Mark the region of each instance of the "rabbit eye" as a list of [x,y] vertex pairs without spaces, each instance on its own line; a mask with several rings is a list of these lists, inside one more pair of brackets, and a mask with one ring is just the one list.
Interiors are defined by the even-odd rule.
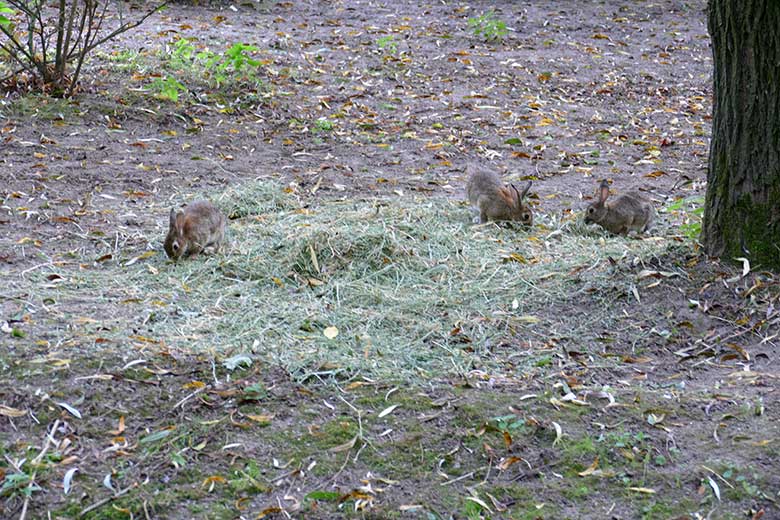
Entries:
[[530,215],[526,213],[522,216],[523,220],[528,221],[530,217]]
[[173,251],[178,251],[179,249],[179,247],[178,243],[173,242],[172,247]]
[[594,212],[594,208],[590,207],[592,208],[588,208],[588,213],[591,214]]

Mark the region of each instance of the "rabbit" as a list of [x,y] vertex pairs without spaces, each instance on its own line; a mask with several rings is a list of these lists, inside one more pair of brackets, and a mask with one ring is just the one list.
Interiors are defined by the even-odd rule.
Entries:
[[466,189],[469,202],[479,210],[479,223],[485,223],[489,221],[508,220],[517,221],[526,226],[531,226],[533,222],[533,214],[528,204],[523,204],[523,200],[532,185],[530,180],[521,193],[513,184],[504,187],[499,177],[495,172],[486,170],[474,170],[467,183]]
[[169,230],[164,242],[164,248],[168,257],[176,261],[182,257],[194,257],[210,246],[214,248],[214,253],[218,251],[224,239],[226,220],[225,216],[208,200],[198,200],[188,205],[182,210],[177,211],[172,208],[170,212],[169,223]]
[[614,234],[626,235],[629,231],[634,230],[641,233],[649,229],[654,220],[656,212],[652,203],[638,192],[630,191],[620,195],[610,204],[606,203],[609,193],[609,183],[605,179],[599,184],[598,200],[590,204],[587,208],[585,218],[585,224],[596,223],[610,232]]

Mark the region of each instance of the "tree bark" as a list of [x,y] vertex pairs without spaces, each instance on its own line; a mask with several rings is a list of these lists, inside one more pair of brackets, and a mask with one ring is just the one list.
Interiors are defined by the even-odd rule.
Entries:
[[714,97],[712,139],[710,148],[707,189],[702,234],[702,242],[708,254],[726,258],[747,257],[754,268],[780,269],[780,0],[710,0],[708,18],[714,61]]

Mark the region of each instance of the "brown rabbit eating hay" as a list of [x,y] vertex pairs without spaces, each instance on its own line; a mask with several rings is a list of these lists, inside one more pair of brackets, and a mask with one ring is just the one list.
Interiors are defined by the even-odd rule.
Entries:
[[607,205],[606,201],[609,196],[609,183],[604,179],[599,185],[598,200],[590,204],[586,210],[585,223],[596,223],[612,233],[624,235],[633,229],[640,233],[647,230],[653,222],[656,213],[652,203],[639,193],[634,191],[630,191],[620,195],[611,203]]
[[199,200],[188,205],[182,210],[171,209],[169,221],[169,230],[163,245],[167,256],[175,260],[189,256],[194,257],[209,247],[213,247],[216,254],[224,239],[226,220],[223,214],[210,202],[206,200]]
[[497,174],[493,171],[478,169],[472,173],[467,183],[466,189],[469,202],[479,210],[479,223],[504,220],[518,221],[527,226],[531,226],[533,222],[533,215],[531,209],[523,200],[532,185],[530,180],[521,193],[513,184],[505,186]]

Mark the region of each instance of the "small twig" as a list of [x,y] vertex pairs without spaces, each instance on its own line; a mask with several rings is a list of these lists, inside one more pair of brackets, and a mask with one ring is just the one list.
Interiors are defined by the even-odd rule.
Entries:
[[437,418],[443,415],[447,412],[447,408],[442,410],[429,416],[423,416],[418,419],[421,422],[428,422]]
[[362,445],[358,450],[353,461],[356,463],[359,456],[361,452],[366,445],[370,445],[370,442],[365,438],[364,433],[362,422],[362,411],[358,409],[346,400],[341,396],[337,396],[355,412],[357,416],[358,428],[357,439],[361,441]]
[[484,485],[487,481],[490,475],[491,470],[492,466],[492,462],[493,461],[489,462],[487,470],[484,478],[481,484],[479,485]]
[[[54,440],[53,435],[59,426],[60,421],[58,418],[54,423],[49,433],[47,433],[46,440],[43,447],[39,453],[31,462],[32,466],[37,467],[46,453]],[[37,469],[36,467],[31,475],[26,496],[19,519],[20,520],[24,520],[26,516],[35,481],[37,474]]]
[[350,455],[351,450],[347,450],[345,459],[343,463],[337,472],[330,478],[331,482],[335,482],[336,479],[344,469],[349,461]]
[[205,385],[186,396],[177,403],[176,404],[173,408],[173,410],[174,410],[185,403],[186,401],[205,390],[210,388],[210,385]]
[[281,500],[278,496],[277,498],[277,502],[278,506],[281,511],[288,519],[292,517],[291,516],[285,509],[281,502]]
[[706,470],[710,472],[716,476],[723,482],[732,489],[735,487],[717,472],[710,468],[704,465],[700,466]]
[[220,383],[217,377],[216,371],[216,367],[214,358],[212,357],[211,361],[212,373],[215,384],[215,387],[219,387]]
[[[524,479],[527,477],[534,475],[539,475],[542,471],[550,468],[554,466],[558,462],[552,462],[540,466],[534,470],[527,472],[520,472],[511,479],[512,482],[516,482]],[[531,465],[526,461],[527,464],[529,464],[529,470]]]
[[54,423],[50,431],[47,435],[45,445],[41,451],[32,462],[36,465],[39,464],[46,452],[48,451],[49,447],[54,440],[53,435],[56,430],[59,426],[60,422],[58,418]]
[[475,470],[454,479],[441,483],[440,486],[446,486],[464,480],[468,478],[473,477],[476,472],[481,471],[488,468],[488,466],[483,466]]
[[86,508],[82,510],[79,516],[80,518],[85,517],[89,513],[94,510],[99,508],[108,503],[124,495],[128,492],[139,485],[135,483],[132,485],[118,491],[114,494],[101,500]]
[[289,476],[294,475],[301,472],[301,466],[298,467],[293,469],[273,478],[268,481],[272,483],[283,479]]
[[32,271],[36,270],[40,268],[49,266],[53,266],[57,263],[53,261],[52,262],[48,262],[34,266],[25,270],[20,273],[22,277],[23,276],[28,273]]
[[209,157],[205,158],[211,162],[218,168],[225,173],[235,177],[239,175],[234,172],[230,171],[226,169],[220,164],[215,160]]

